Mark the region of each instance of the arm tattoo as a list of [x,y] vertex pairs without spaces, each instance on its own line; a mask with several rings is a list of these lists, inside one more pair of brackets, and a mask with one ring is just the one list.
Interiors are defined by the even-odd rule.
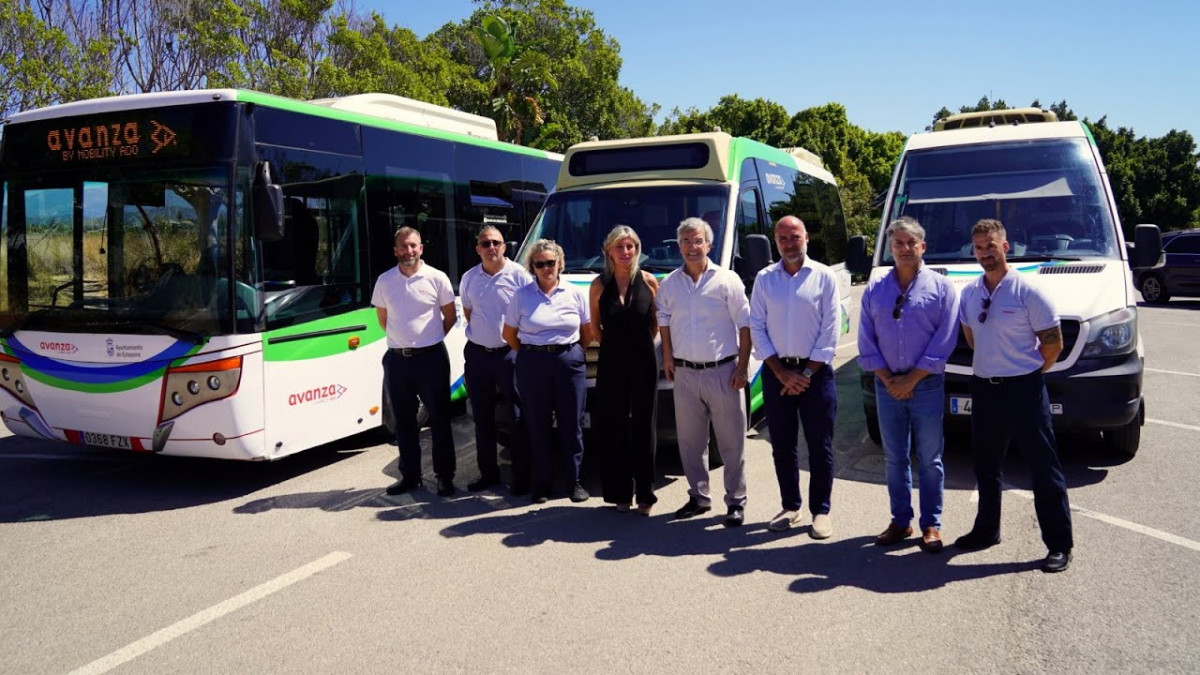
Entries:
[[1053,344],[1057,344],[1062,342],[1061,326],[1055,326],[1055,327],[1042,331],[1035,332],[1041,344],[1048,345]]

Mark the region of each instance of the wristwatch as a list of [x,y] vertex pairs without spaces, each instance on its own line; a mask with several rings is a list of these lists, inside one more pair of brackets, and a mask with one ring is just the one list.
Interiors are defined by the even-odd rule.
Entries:
[[802,371],[802,375],[807,378],[811,379],[814,373],[814,372],[811,368],[806,366]]

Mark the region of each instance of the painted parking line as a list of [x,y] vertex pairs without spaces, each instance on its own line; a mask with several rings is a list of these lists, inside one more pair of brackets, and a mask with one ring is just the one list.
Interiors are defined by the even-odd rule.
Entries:
[[1200,426],[1196,426],[1149,418],[1146,418],[1145,422],[1176,428],[1193,431],[1200,431]]
[[[1200,552],[1200,542],[1192,540],[1136,523],[1081,507],[1072,504],[1070,508],[1073,513],[1151,537],[1195,551]],[[1035,495],[1030,491],[1013,487],[1007,484],[1003,484],[1004,492],[1033,501]],[[971,503],[978,502],[978,489],[972,491],[970,499]]]
[[334,552],[317,560],[271,580],[158,631],[71,672],[71,675],[98,675],[109,671],[168,642],[202,626],[344,561],[353,556],[345,552]]
[[1167,370],[1151,368],[1147,368],[1143,369],[1147,372],[1175,375],[1179,376],[1200,377],[1200,374],[1178,371]]

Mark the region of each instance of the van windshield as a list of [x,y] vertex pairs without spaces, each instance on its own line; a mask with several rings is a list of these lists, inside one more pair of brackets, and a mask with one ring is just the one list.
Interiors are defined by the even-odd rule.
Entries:
[[[676,239],[676,228],[687,217],[701,217],[714,229],[714,241],[720,242],[731,190],[725,185],[658,185],[652,186],[575,190],[551,195],[528,236],[527,243],[542,239],[553,239],[564,249],[566,273],[598,273],[604,269],[603,243],[608,233],[617,225],[627,225],[637,233],[642,243],[641,268],[651,272],[668,272],[683,265]],[[719,247],[714,246],[709,255],[715,262]]]
[[[906,157],[885,223],[904,215],[915,218],[926,230],[926,261],[944,263],[973,262],[970,231],[978,220],[991,217],[1004,223],[1010,244],[1009,259],[1014,261],[1119,258],[1115,228],[1097,163],[1085,139],[1049,139],[952,147],[910,152]],[[891,261],[890,251],[883,250],[883,261]]]

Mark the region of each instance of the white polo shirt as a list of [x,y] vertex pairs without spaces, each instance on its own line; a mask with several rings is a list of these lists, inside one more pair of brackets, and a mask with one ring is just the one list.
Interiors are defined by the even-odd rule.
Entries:
[[671,272],[660,284],[656,299],[658,324],[670,328],[672,357],[695,362],[713,362],[738,354],[738,330],[749,326],[749,303],[742,280],[733,271],[719,267],[706,258],[706,267],[697,281],[693,280],[682,267]]
[[773,356],[804,358],[828,364],[833,362],[836,350],[838,332],[837,279],[829,267],[806,256],[802,266],[795,275],[787,273],[782,261],[773,264],[760,271],[756,278],[750,302],[750,329],[756,356],[761,361]]
[[[973,365],[974,375],[981,377],[1010,377],[1028,374],[1043,367],[1044,360],[1038,348],[1039,342],[1035,333],[1059,325],[1059,319],[1049,297],[1029,278],[1010,266],[1008,273],[989,295],[982,276],[963,287],[959,311],[959,322],[972,330],[974,344]],[[979,321],[983,312],[983,300],[991,299],[984,321]]]
[[396,265],[378,277],[372,296],[371,305],[387,309],[386,340],[389,348],[417,348],[431,346],[444,340],[441,306],[454,303],[454,294],[449,278],[445,273],[423,262],[412,276],[403,275]]
[[501,333],[508,304],[519,288],[532,282],[533,278],[522,266],[506,258],[502,269],[493,275],[488,274],[481,264],[470,269],[462,277],[459,291],[463,309],[471,311],[471,317],[466,328],[466,338],[472,342],[488,348],[497,348],[506,345]]

